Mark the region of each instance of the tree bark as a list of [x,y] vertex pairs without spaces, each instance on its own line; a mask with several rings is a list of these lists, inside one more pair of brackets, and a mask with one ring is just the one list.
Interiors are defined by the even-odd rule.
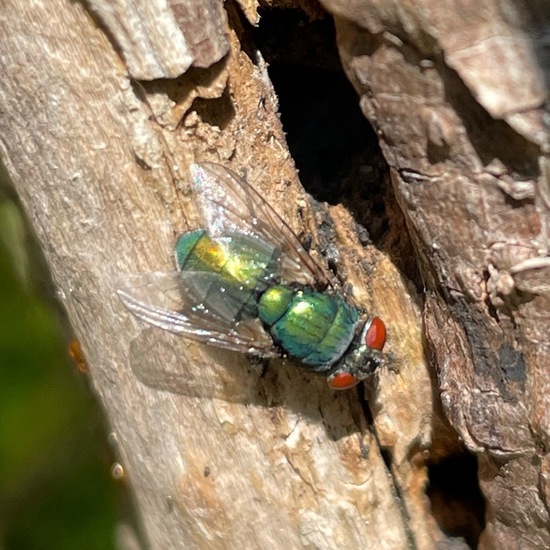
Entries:
[[[547,37],[550,30],[550,14],[544,2],[485,2],[482,9],[464,3],[423,1],[405,5],[359,1],[322,0],[324,5],[337,16],[338,42],[345,70],[359,93],[362,109],[379,134],[381,147],[390,166],[394,189],[411,233],[427,293],[423,313],[427,353],[437,371],[440,394],[446,417],[479,461],[479,481],[487,503],[486,524],[480,548],[540,548],[549,546],[549,427],[550,352],[548,344],[550,258],[548,254],[550,209],[549,180],[548,85],[550,74]],[[432,457],[449,456],[448,442],[434,434]]]
[[[390,167],[394,191],[404,214],[427,291],[423,298],[397,269],[391,243],[402,238],[398,210],[385,250],[360,243],[353,218],[342,205],[312,208],[298,182],[277,114],[277,101],[261,56],[250,42],[244,17],[256,23],[255,3],[226,4],[227,15],[210,2],[134,2],[132,12],[94,0],[84,4],[59,0],[31,4],[10,0],[0,10],[2,157],[47,259],[62,302],[86,356],[91,380],[109,418],[113,440],[129,478],[150,548],[433,548],[451,542],[425,496],[429,465],[457,451],[462,445],[438,408],[440,385],[444,413],[469,449],[479,456],[481,483],[489,506],[483,544],[548,544],[547,480],[548,390],[547,360],[548,290],[545,282],[548,206],[544,176],[547,139],[542,122],[539,72],[526,46],[517,50],[523,77],[480,80],[467,54],[485,55],[459,37],[458,29],[473,29],[472,21],[456,19],[446,26],[425,6],[413,29],[407,24],[406,11],[386,12],[369,2],[325,3],[337,16],[339,46],[346,70],[358,90],[364,112],[377,129]],[[206,347],[142,325],[128,314],[115,295],[127,275],[172,269],[171,251],[176,236],[196,224],[186,173],[188,164],[212,160],[244,174],[301,236],[313,235],[313,254],[322,262],[319,242],[330,238],[340,251],[339,266],[357,303],[381,316],[389,326],[388,353],[393,360],[367,388],[374,426],[370,427],[362,392],[330,393],[324,380],[274,360],[265,373],[242,356]],[[318,237],[318,224],[328,219],[332,230]],[[501,92],[496,106],[487,99],[494,88]],[[439,375],[432,381],[424,352]]]

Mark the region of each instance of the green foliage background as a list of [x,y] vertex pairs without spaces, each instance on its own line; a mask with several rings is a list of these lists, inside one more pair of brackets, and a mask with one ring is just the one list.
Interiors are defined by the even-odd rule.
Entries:
[[116,496],[114,484],[109,475],[110,458],[100,413],[86,386],[85,377],[79,373],[67,354],[67,342],[62,338],[57,314],[38,295],[36,287],[31,282],[33,259],[29,254],[28,237],[21,213],[13,202],[0,196],[0,550],[114,549]]

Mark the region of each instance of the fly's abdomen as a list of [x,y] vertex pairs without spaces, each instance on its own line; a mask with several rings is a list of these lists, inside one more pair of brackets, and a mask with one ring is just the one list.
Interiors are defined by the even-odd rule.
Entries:
[[176,243],[175,254],[184,292],[192,296],[198,307],[214,312],[219,318],[241,320],[258,316],[257,296],[266,289],[276,275],[278,266],[278,252],[272,245],[258,238],[239,233],[222,237],[215,240],[210,237],[206,231],[200,229],[183,234]]
[[178,240],[175,249],[177,265],[180,271],[197,271],[217,273],[227,280],[251,289],[257,289],[275,276],[277,268],[277,260],[278,254],[273,246],[257,238],[240,233],[213,240],[204,230],[200,229],[183,234]]
[[359,315],[357,311],[338,296],[306,290],[297,290],[281,285],[277,285],[266,290],[259,300],[259,316],[264,323],[270,327],[270,332],[275,342],[291,355],[317,371],[324,371],[344,355],[354,337]]

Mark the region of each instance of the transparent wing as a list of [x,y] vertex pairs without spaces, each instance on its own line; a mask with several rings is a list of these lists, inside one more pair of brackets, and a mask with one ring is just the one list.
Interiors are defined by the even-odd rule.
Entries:
[[192,311],[195,318],[199,316],[206,318],[211,325],[219,324],[223,331],[233,327],[240,321],[249,320],[258,317],[258,310],[256,300],[252,292],[217,273],[200,271],[182,271],[177,274],[178,281],[185,295],[185,300],[194,305]]
[[211,348],[207,358],[192,354],[192,359],[184,360],[189,350],[185,349],[185,340],[176,334],[165,331],[159,331],[152,327],[141,330],[131,342],[128,355],[131,369],[139,381],[149,387],[168,392],[193,397],[215,398],[230,402],[245,403],[257,399],[265,367],[261,364],[242,363],[242,355],[219,348]]
[[[140,319],[152,325],[187,337],[200,342],[243,353],[252,353],[264,357],[278,356],[271,338],[257,318],[239,320],[234,317],[230,319],[196,301],[185,293],[185,282],[182,283],[182,273],[174,272],[154,272],[126,278],[117,292],[119,297],[128,310]],[[186,272],[183,276],[193,277],[193,272]]]
[[281,251],[279,276],[286,282],[296,282],[317,287],[326,287],[329,283],[324,273],[304,248],[295,234],[285,222],[262,197],[258,192],[234,173],[223,166],[211,163],[203,163],[190,165],[191,181],[206,228],[213,239],[233,233],[243,233],[266,240],[274,245]]

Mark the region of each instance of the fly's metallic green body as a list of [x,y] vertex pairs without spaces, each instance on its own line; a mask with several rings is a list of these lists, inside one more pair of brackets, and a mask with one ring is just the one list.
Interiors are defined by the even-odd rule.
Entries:
[[259,302],[259,317],[269,328],[271,336],[287,352],[315,371],[324,372],[343,356],[354,338],[359,318],[358,311],[350,306],[339,296],[308,290],[294,290],[287,286],[277,285],[263,292]]
[[200,275],[187,283],[187,292],[191,291],[200,298],[200,303],[214,315],[224,318],[232,318],[239,322],[259,318],[267,329],[273,340],[283,350],[314,370],[324,371],[344,354],[353,339],[359,318],[358,312],[338,296],[274,283],[277,279],[277,251],[262,241],[255,241],[241,234],[230,236],[224,246],[212,240],[204,230],[195,230],[183,235],[178,239],[175,250],[179,272],[192,271]]
[[323,272],[302,246],[299,240],[286,224],[255,190],[227,169],[215,164],[191,165],[191,180],[205,227],[185,233],[179,237],[175,246],[176,272],[147,274],[130,288],[117,291],[123,303],[138,317],[156,326],[220,347],[265,357],[284,355],[297,359],[303,368],[326,375],[332,389],[347,389],[372,374],[383,358],[382,350],[386,339],[385,324],[377,317],[368,317],[331,288]]

